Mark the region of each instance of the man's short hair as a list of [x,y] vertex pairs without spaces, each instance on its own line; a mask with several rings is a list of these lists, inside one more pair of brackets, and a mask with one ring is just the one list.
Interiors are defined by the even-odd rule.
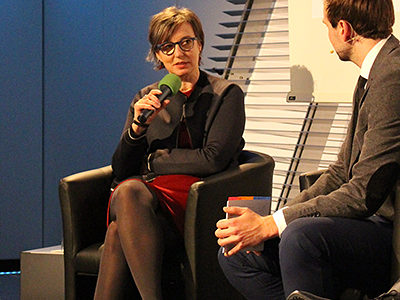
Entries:
[[394,9],[392,0],[325,0],[325,7],[328,19],[333,27],[335,28],[340,20],[344,20],[350,23],[357,34],[365,38],[380,39],[388,37],[392,32],[392,27],[394,23]]

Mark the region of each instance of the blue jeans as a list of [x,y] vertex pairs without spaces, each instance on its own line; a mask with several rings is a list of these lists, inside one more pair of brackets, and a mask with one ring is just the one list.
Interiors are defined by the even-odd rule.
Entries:
[[284,299],[295,290],[301,290],[332,299],[336,299],[345,288],[357,288],[374,297],[390,288],[390,268],[392,245],[392,223],[376,216],[366,219],[354,219],[334,217],[306,218],[298,219],[289,224],[282,234],[281,239],[276,238],[265,242],[264,249],[261,256],[242,252],[230,257],[225,257],[220,250],[218,257],[220,265],[231,284],[248,299]]

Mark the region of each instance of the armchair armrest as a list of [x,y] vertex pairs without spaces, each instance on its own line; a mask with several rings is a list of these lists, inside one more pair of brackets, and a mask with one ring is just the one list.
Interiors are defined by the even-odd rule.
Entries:
[[[185,216],[185,227],[184,238],[189,267],[189,274],[192,278],[191,282],[194,284],[197,294],[206,295],[208,291],[199,289],[208,289],[214,292],[221,288],[221,283],[224,279],[224,275],[220,269],[217,259],[217,254],[219,247],[214,233],[216,229],[216,223],[219,219],[226,218],[222,209],[226,204],[228,196],[244,196],[248,195],[263,196],[271,196],[272,190],[272,181],[274,166],[274,160],[268,155],[251,151],[242,151],[239,166],[211,176],[193,184],[189,192],[187,206]],[[215,281],[216,274],[220,274],[221,281]]]
[[59,187],[59,194],[63,225],[64,242],[66,255],[74,257],[77,252],[82,249],[97,242],[103,242],[106,230],[106,218],[109,195],[110,195],[110,186],[113,178],[111,166],[100,168],[71,175],[60,180]]
[[325,171],[325,168],[324,170],[320,170],[312,171],[300,174],[299,179],[300,191],[302,191],[309,188]]

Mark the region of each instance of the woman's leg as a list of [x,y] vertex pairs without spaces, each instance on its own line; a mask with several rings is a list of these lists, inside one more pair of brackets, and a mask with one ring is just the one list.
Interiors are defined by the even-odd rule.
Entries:
[[[130,180],[121,184],[114,192],[111,202],[110,213],[117,232],[115,236],[119,238],[111,240],[114,243],[113,248],[118,248],[115,244],[117,239],[120,241],[120,248],[128,265],[142,299],[162,299],[161,278],[161,274],[162,258],[164,250],[164,244],[162,230],[158,219],[155,212],[158,207],[158,201],[148,189],[144,183],[136,180]],[[109,259],[105,256],[110,252],[107,252],[103,255],[102,264],[112,264],[104,261]],[[120,284],[107,283],[106,285],[117,288],[121,286]],[[123,264],[115,259],[113,262],[119,267],[123,268]],[[103,283],[102,278],[99,278],[99,284]],[[120,259],[120,255],[114,254]],[[104,273],[108,268],[104,267]]]
[[99,272],[95,294],[94,299],[98,300],[103,299],[123,299],[123,294],[124,288],[130,277],[129,274],[129,269],[124,256],[119,239],[117,225],[115,222],[111,222],[108,228],[105,239],[104,247],[101,259]]

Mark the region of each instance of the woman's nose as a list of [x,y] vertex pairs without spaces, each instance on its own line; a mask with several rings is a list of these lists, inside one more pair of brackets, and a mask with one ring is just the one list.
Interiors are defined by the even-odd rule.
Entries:
[[184,51],[178,46],[180,45],[176,45],[175,52],[174,51],[175,56],[179,57],[184,55]]

